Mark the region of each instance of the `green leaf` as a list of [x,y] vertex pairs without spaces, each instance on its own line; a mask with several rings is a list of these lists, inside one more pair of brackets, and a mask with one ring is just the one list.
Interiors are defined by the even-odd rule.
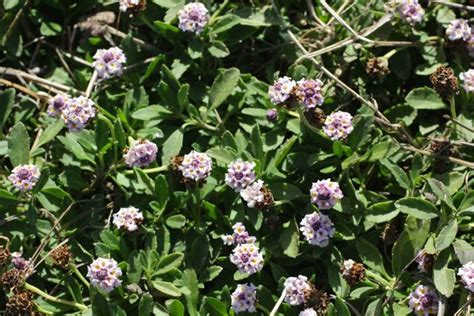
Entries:
[[256,124],[252,130],[251,137],[251,146],[254,156],[259,159],[263,157],[264,153],[263,148],[262,137],[260,132],[259,125]]
[[178,129],[173,132],[163,144],[162,151],[163,152],[162,159],[162,165],[169,164],[171,158],[178,155],[179,154],[182,147],[183,141],[183,131],[180,129]]
[[221,301],[215,298],[211,297],[204,297],[202,307],[200,311],[202,315],[219,316],[226,316],[228,315],[226,307]]
[[179,288],[178,288],[172,283],[164,281],[159,280],[155,280],[151,282],[155,290],[156,290],[167,296],[174,297],[180,297],[182,294]]
[[150,120],[162,118],[171,115],[172,113],[171,111],[160,105],[151,105],[137,110],[131,115],[133,119],[148,121]]
[[302,193],[298,187],[294,185],[287,183],[276,183],[269,186],[272,192],[275,199],[278,200],[294,200],[298,198],[302,195]]
[[236,68],[224,69],[218,76],[217,76],[212,85],[209,94],[209,111],[213,110],[222,104],[232,92],[237,84],[240,78],[240,70]]
[[443,101],[433,89],[426,87],[422,87],[420,88],[416,88],[411,91],[406,97],[406,101],[409,105],[418,110],[424,109],[431,110],[445,109],[446,107]]
[[57,120],[52,124],[47,127],[42,133],[40,136],[39,140],[34,144],[31,150],[32,151],[40,147],[54,139],[64,126],[64,122],[61,120]]
[[408,197],[398,200],[396,203],[397,208],[403,213],[411,215],[419,219],[426,219],[424,220],[432,219],[438,217],[438,211],[436,207],[432,203],[427,201],[420,198],[412,197]]
[[18,201],[19,201],[18,197],[11,193],[5,190],[1,189],[0,190],[0,200]]
[[9,117],[13,107],[15,98],[15,89],[11,88],[4,91],[0,92],[0,131],[4,129],[3,128],[5,124]]
[[357,115],[354,119],[353,125],[355,129],[350,134],[348,138],[348,143],[354,151],[359,148],[370,138],[370,134],[373,127],[374,115],[369,115],[363,114],[365,115]]
[[335,299],[335,305],[337,313],[338,316],[351,316],[351,313],[348,307],[341,298],[337,297]]
[[435,244],[437,251],[441,251],[447,248],[451,245],[455,238],[458,230],[458,224],[456,219],[452,219],[447,225],[443,227],[438,236],[436,239],[436,244]]
[[178,92],[177,99],[180,113],[188,106],[189,102],[189,93],[190,85],[186,83],[181,86]]
[[356,247],[360,257],[364,263],[370,268],[382,274],[382,275],[386,275],[385,269],[383,263],[383,259],[379,251],[373,244],[362,238],[358,237],[356,240]]
[[169,199],[169,186],[165,176],[161,174],[155,178],[155,190],[156,200],[158,204],[159,208],[162,213],[166,207],[167,203]]
[[360,159],[361,161],[374,162],[375,162],[390,156],[390,155],[398,149],[398,146],[391,141],[383,141],[385,142],[381,142],[377,143],[366,152]]
[[211,45],[208,49],[209,53],[213,56],[217,58],[223,58],[229,55],[230,53],[227,47],[224,42],[220,41],[213,41],[212,40]]
[[143,315],[147,316],[152,314],[153,309],[153,305],[154,305],[153,301],[153,297],[148,293],[143,293],[139,302],[138,315],[142,316]]
[[156,275],[159,275],[164,274],[174,269],[179,267],[183,261],[184,257],[184,253],[180,253],[176,252],[178,253],[173,253],[160,258],[160,260],[156,269],[157,269]]
[[368,208],[366,217],[368,221],[375,223],[382,223],[387,222],[391,220],[396,217],[399,213],[399,209],[396,208],[393,201],[385,201],[383,202],[375,203]]
[[435,262],[433,266],[433,281],[437,290],[442,294],[448,298],[453,294],[454,289],[456,281],[456,277],[455,272],[453,269],[448,268],[449,261],[450,257],[450,251],[444,251],[438,255]]
[[24,164],[28,164],[29,160],[30,143],[30,139],[27,131],[25,125],[21,122],[14,125],[8,137],[8,152],[11,164],[15,167],[16,166]]
[[62,29],[61,25],[50,21],[43,21],[41,24],[40,29],[40,33],[45,36],[55,36],[61,33]]
[[395,276],[399,276],[403,268],[412,260],[415,255],[415,249],[409,234],[405,231],[403,231],[394,245],[392,249],[392,266],[393,272]]
[[433,192],[437,197],[439,200],[445,203],[450,207],[451,211],[455,211],[457,209],[456,208],[453,203],[452,199],[447,189],[444,184],[440,181],[436,179],[432,178],[428,178],[428,183]]
[[183,227],[186,223],[186,217],[180,214],[179,214],[168,217],[166,220],[166,225],[167,225],[171,228],[173,228],[178,229]]
[[200,274],[199,279],[199,281],[205,283],[205,282],[209,282],[213,280],[218,276],[220,275],[220,274],[223,270],[223,268],[219,266],[212,266],[207,268]]
[[3,6],[5,10],[10,10],[17,6],[21,1],[22,0],[3,0]]
[[464,240],[460,239],[456,239],[453,243],[453,247],[457,257],[462,265],[463,265],[471,261],[473,261],[474,263],[474,247]]
[[184,287],[188,290],[184,293],[186,301],[187,312],[188,312],[190,316],[195,316],[199,315],[197,311],[197,307],[199,295],[198,281],[196,275],[195,271],[192,269],[187,269],[183,272],[182,279],[182,283]]
[[407,174],[404,170],[397,165],[391,162],[388,159],[384,159],[380,161],[380,163],[389,170],[397,182],[400,186],[401,187],[407,190],[410,190],[412,185],[408,175]]
[[293,146],[297,140],[299,138],[295,135],[290,138],[282,145],[279,148],[276,152],[273,164],[276,168],[278,168],[287,156]]
[[169,315],[172,316],[184,316],[185,314],[185,308],[183,304],[179,301],[174,299],[168,307]]
[[283,250],[283,253],[292,258],[296,258],[299,251],[298,247],[299,241],[299,233],[298,226],[294,217],[292,220],[284,224],[283,225],[283,229],[280,235],[279,242]]

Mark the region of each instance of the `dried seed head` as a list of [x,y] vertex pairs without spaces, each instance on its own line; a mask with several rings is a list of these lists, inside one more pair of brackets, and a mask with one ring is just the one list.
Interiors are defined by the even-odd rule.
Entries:
[[10,252],[8,248],[2,245],[0,245],[0,269],[2,269],[8,265],[10,261],[11,257],[11,256]]
[[306,109],[304,113],[306,118],[312,126],[317,127],[315,128],[321,129],[325,122],[326,118],[326,116],[324,112],[319,108],[308,108],[310,109]]
[[5,316],[22,316],[33,315],[33,301],[32,303],[33,293],[26,291],[20,291],[10,296],[6,304]]
[[330,301],[329,295],[325,292],[321,290],[316,289],[313,285],[311,285],[311,289],[305,293],[305,308],[312,308],[316,311],[318,315],[325,315],[326,312],[329,305]]
[[25,270],[21,270],[14,268],[12,269],[4,272],[2,276],[2,285],[4,290],[6,291],[10,291],[10,290],[15,293],[17,293],[22,287],[25,281]]
[[440,141],[436,140],[432,140],[430,145],[430,149],[434,152],[438,154],[443,155],[451,156],[455,155],[455,151],[453,146],[452,143],[448,140]]
[[429,272],[431,269],[433,265],[435,259],[434,255],[430,254],[429,254],[424,250],[420,250],[417,255],[415,261],[418,265],[417,269],[421,272]]
[[371,76],[384,76],[390,73],[390,71],[388,67],[388,60],[385,58],[378,57],[374,57],[369,59],[366,65],[366,72]]
[[64,269],[68,269],[69,267],[69,263],[71,262],[72,254],[68,245],[63,245],[61,246],[56,248],[52,251],[50,255],[52,260],[54,264],[59,266]]
[[457,78],[456,77],[453,70],[451,68],[443,66],[439,66],[435,71],[430,77],[430,80],[434,88],[437,92],[442,98],[446,99],[458,92]]
[[269,207],[273,205],[274,201],[273,195],[271,191],[268,187],[264,186],[263,188],[262,186],[261,192],[263,193],[263,197],[264,197],[262,202],[257,202],[256,204],[256,208],[260,210],[265,210],[269,208]]
[[381,238],[387,245],[392,244],[397,240],[399,233],[397,228],[395,224],[391,223],[387,223],[384,227],[384,229],[381,234]]
[[363,265],[363,264],[355,262],[352,260],[345,260],[341,266],[340,271],[344,279],[348,284],[353,285],[357,284],[365,278],[365,269]]
[[172,170],[181,174],[180,169],[180,165],[181,167],[184,157],[182,156],[175,156],[170,159],[171,168]]

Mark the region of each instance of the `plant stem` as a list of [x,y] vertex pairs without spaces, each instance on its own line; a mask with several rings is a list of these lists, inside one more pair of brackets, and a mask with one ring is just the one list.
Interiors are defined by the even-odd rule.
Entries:
[[217,18],[221,13],[230,1],[229,0],[225,0],[215,12],[211,17],[209,21],[208,26],[212,26],[215,22]]
[[269,316],[275,316],[279,308],[283,302],[283,301],[286,296],[286,292],[284,288],[280,297],[270,313]]
[[77,266],[76,265],[71,263],[70,265],[70,269],[81,281],[88,289],[90,286],[90,284],[89,283],[77,268]]
[[110,131],[112,137],[112,141],[114,149],[114,161],[115,163],[118,159],[118,149],[116,137],[115,132],[115,128],[112,122],[104,115],[100,113],[98,115],[98,119],[103,122],[107,125]]
[[[157,167],[146,169],[142,169],[143,172],[147,174],[163,172],[163,171],[167,171],[169,169],[169,165],[165,165]],[[132,170],[128,170],[124,172],[128,175],[134,174],[134,171]]]
[[54,315],[54,313],[48,310],[47,310],[36,304],[35,307],[36,305],[36,310],[41,313],[47,315]]
[[[453,120],[456,120],[457,118],[456,108],[455,103],[455,99],[454,95],[452,96],[451,96],[449,100],[450,106],[451,116]],[[455,135],[456,133],[456,124],[453,124],[453,129]]]
[[86,306],[82,304],[65,300],[52,296],[36,287],[30,284],[25,282],[24,286],[26,290],[30,291],[37,294],[45,299],[50,301],[53,302],[65,305],[70,306],[82,311],[87,309],[87,306]]
[[90,98],[90,96],[91,94],[96,81],[97,81],[98,76],[98,72],[94,70],[94,71],[88,85],[86,90],[85,95],[86,98]]
[[385,286],[387,288],[391,288],[391,284],[385,279],[381,276],[370,271],[371,270],[366,270],[366,276],[371,278],[381,285]]
[[257,303],[256,306],[257,309],[259,309],[267,315],[271,314],[270,313],[267,308],[266,308],[260,304]]

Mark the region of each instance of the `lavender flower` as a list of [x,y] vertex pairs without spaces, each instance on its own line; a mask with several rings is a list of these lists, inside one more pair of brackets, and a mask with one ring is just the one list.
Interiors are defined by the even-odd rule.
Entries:
[[112,291],[115,288],[121,285],[121,281],[120,278],[122,274],[122,270],[118,267],[117,263],[114,259],[98,258],[88,266],[88,271],[87,276],[90,280],[91,284],[92,285],[103,290],[108,293]]
[[193,150],[189,154],[185,155],[179,169],[181,171],[184,178],[198,182],[198,181],[203,180],[209,176],[212,169],[212,159],[208,155],[204,153],[200,153]]
[[14,187],[18,188],[20,191],[25,192],[33,189],[33,188],[37,183],[40,177],[40,172],[38,168],[34,165],[19,165],[13,169],[11,174],[8,178],[11,183],[12,183]]
[[132,146],[132,147],[128,149],[124,156],[125,163],[130,167],[142,167],[147,166],[156,160],[156,157],[158,149],[155,144],[147,140],[140,140]]
[[339,187],[338,182],[333,182],[328,179],[324,180],[320,180],[313,184],[310,190],[311,202],[316,205],[321,209],[329,209],[335,205],[337,201],[343,198],[343,194]]
[[463,19],[456,19],[452,21],[451,22],[446,31],[446,35],[448,36],[449,40],[453,41],[460,40],[467,41],[470,39],[471,35],[471,29],[467,21]]
[[268,109],[266,113],[267,120],[270,122],[273,122],[277,120],[278,118],[278,112],[277,110],[273,108],[274,109]]
[[237,266],[238,270],[242,273],[245,273],[250,275],[260,271],[263,267],[264,262],[263,257],[258,248],[255,244],[251,243],[247,244],[241,244],[235,247],[232,254],[230,255],[230,259],[233,264]]
[[399,2],[398,11],[402,20],[406,21],[408,23],[413,26],[414,25],[422,21],[425,12],[424,10],[418,2],[418,0],[402,0],[400,1]]
[[324,133],[333,140],[338,140],[346,138],[353,130],[352,121],[352,117],[349,113],[341,111],[337,111],[330,114],[326,119],[323,128]]
[[257,181],[247,186],[247,187],[240,191],[240,194],[243,199],[247,204],[248,208],[253,208],[257,207],[257,205],[264,202],[264,198],[265,198],[263,190],[264,186],[264,182],[261,180],[257,180]]
[[308,292],[311,291],[311,286],[306,276],[300,275],[297,277],[290,277],[285,280],[284,285],[284,289],[286,294],[285,299],[286,302],[291,305],[300,305],[305,303],[305,297]]
[[465,286],[465,288],[469,290],[470,292],[474,292],[474,262],[470,261],[462,266],[458,271],[458,275],[460,276],[462,281]]
[[57,118],[61,116],[62,110],[66,107],[68,100],[69,102],[69,98],[70,97],[58,94],[54,97],[49,99],[48,102],[47,114],[51,117]]
[[296,82],[289,77],[285,76],[280,78],[279,78],[274,82],[272,86],[269,87],[268,94],[270,99],[273,104],[278,105],[285,103],[290,97],[293,91],[296,86]]
[[116,47],[112,47],[108,49],[99,49],[94,56],[94,61],[92,65],[97,72],[100,79],[107,79],[114,76],[120,76],[123,71],[123,66],[126,62],[126,58],[123,52],[120,48]]
[[237,313],[242,312],[256,312],[256,305],[257,301],[256,296],[256,287],[251,282],[246,284],[238,284],[236,290],[232,293],[231,298],[231,302],[232,310]]
[[225,235],[221,237],[225,245],[231,245],[250,244],[255,243],[256,239],[255,237],[249,235],[249,234],[246,230],[245,226],[240,222],[235,223],[232,227],[234,231],[232,235]]
[[30,261],[23,258],[21,253],[19,252],[13,252],[11,255],[11,261],[14,267],[19,270],[23,270],[28,266],[29,262]]
[[303,79],[298,81],[295,93],[296,97],[300,103],[303,103],[307,109],[315,108],[317,106],[322,105],[324,101],[324,97],[322,95],[322,86],[323,84],[321,80],[317,79],[316,80],[310,79]]
[[137,230],[139,225],[143,222],[143,214],[137,208],[133,207],[126,208],[121,208],[118,212],[113,215],[113,223],[118,229],[122,228],[130,232]]
[[328,216],[315,212],[314,213],[308,214],[303,218],[300,224],[300,228],[304,237],[309,244],[314,245],[320,247],[326,247],[329,243],[329,239],[333,237],[335,230],[332,222]]
[[179,22],[179,28],[185,32],[189,32],[197,34],[201,33],[208,22],[209,18],[207,9],[202,3],[198,2],[194,2],[186,5],[180,10],[178,14]]
[[119,7],[120,11],[125,12],[130,8],[134,8],[140,5],[140,1],[142,0],[120,0]]
[[417,269],[421,272],[429,272],[434,262],[434,256],[429,254],[424,250],[420,250],[417,254],[415,261],[418,265]]
[[432,314],[436,314],[438,309],[438,297],[434,290],[430,287],[422,285],[418,285],[414,291],[410,293],[409,297],[409,301],[408,303],[411,310],[417,315],[421,315],[426,316]]
[[312,308],[308,308],[304,310],[299,313],[299,316],[318,316],[317,312]]
[[463,86],[466,92],[469,93],[474,93],[474,69],[469,69],[468,71],[464,72],[459,75],[460,78],[463,82]]
[[75,132],[80,131],[86,127],[87,123],[96,115],[96,111],[93,101],[83,96],[79,96],[79,97],[71,99],[66,103],[66,107],[62,111],[61,116],[70,131]]
[[237,192],[239,192],[255,181],[256,176],[254,171],[255,163],[253,162],[242,161],[241,159],[237,159],[228,166],[228,170],[225,176],[225,183]]

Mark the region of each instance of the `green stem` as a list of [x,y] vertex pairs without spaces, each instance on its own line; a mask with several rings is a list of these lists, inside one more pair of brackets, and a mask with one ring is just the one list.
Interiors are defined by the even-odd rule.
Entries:
[[[454,95],[452,96],[451,96],[449,100],[450,106],[451,115],[452,119],[456,120],[457,118],[456,108],[455,103],[455,99]],[[456,135],[456,124],[453,124],[453,130]]]
[[65,300],[52,296],[36,287],[30,284],[25,282],[24,287],[27,290],[37,294],[45,299],[50,301],[53,302],[65,305],[70,306],[79,310],[83,311],[87,309],[87,306],[86,306],[82,304]]
[[78,267],[74,264],[70,264],[70,269],[81,281],[88,289],[90,286],[90,284],[89,283],[77,268]]
[[312,131],[318,134],[321,134],[321,131],[310,124],[306,118],[304,114],[304,113],[303,109],[299,106],[297,107],[297,111],[299,115],[300,119],[304,124],[306,126]]
[[267,315],[271,314],[270,313],[270,311],[266,308],[260,304],[258,302],[256,305],[257,309],[259,309]]
[[385,279],[381,276],[370,271],[371,270],[366,270],[366,276],[373,279],[373,280],[382,285],[386,287],[387,288],[391,288],[391,284]]
[[35,307],[36,305],[36,310],[41,313],[47,315],[54,315],[54,313],[48,310],[47,310],[36,304]]
[[[169,165],[164,165],[158,167],[146,169],[142,169],[142,173],[143,172],[147,174],[163,172],[169,170]],[[134,171],[132,170],[127,170],[126,169],[125,174],[129,175],[134,174]]]
[[211,17],[208,23],[208,26],[212,26],[215,22],[217,18],[222,12],[230,1],[231,0],[225,0],[215,12]]
[[112,122],[104,115],[100,113],[99,112],[98,117],[99,121],[101,121],[105,123],[108,127],[111,133],[113,145],[114,147],[114,161],[115,163],[118,159],[118,150],[117,141],[115,133],[115,128]]

